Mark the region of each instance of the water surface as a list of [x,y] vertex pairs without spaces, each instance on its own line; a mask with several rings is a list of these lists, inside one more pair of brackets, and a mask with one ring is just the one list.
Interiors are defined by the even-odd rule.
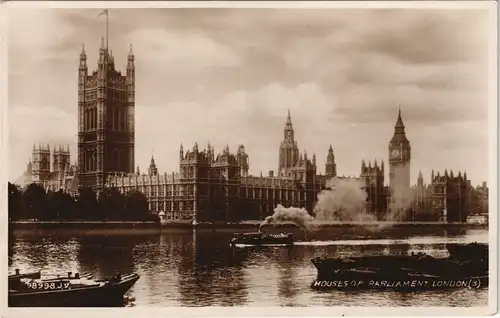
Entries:
[[16,267],[23,271],[40,269],[49,274],[63,274],[68,271],[79,272],[92,272],[99,276],[112,276],[118,271],[122,273],[137,272],[142,276],[127,295],[126,306],[480,306],[487,305],[488,289],[465,289],[442,291],[404,293],[388,291],[314,291],[309,286],[316,276],[316,270],[309,259],[317,256],[332,255],[396,254],[417,251],[427,252],[435,256],[446,256],[445,242],[487,242],[488,236],[486,230],[464,230],[453,233],[407,237],[403,234],[394,238],[329,238],[327,234],[316,238],[314,242],[300,242],[292,248],[276,246],[230,248],[228,244],[231,234],[214,232],[136,234],[132,231],[115,235],[89,235],[84,233],[40,231],[35,233],[25,232],[14,233],[10,238],[9,267],[12,273]]

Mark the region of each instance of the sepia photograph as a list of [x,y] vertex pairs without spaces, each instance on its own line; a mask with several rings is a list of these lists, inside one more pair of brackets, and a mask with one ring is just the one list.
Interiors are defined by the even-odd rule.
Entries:
[[0,4],[4,25],[1,38],[2,108],[2,177],[5,226],[4,245],[8,280],[2,279],[5,301],[2,315],[13,317],[12,307],[102,308],[146,314],[148,309],[179,308],[201,317],[201,306],[214,316],[235,315],[271,315],[262,308],[275,308],[277,314],[301,316],[341,315],[365,308],[370,315],[381,315],[367,308],[399,308],[401,314],[412,315],[419,307],[431,314],[493,314],[497,309],[497,67],[497,8],[494,2],[346,2],[332,3],[174,2],[107,2],[33,2]]

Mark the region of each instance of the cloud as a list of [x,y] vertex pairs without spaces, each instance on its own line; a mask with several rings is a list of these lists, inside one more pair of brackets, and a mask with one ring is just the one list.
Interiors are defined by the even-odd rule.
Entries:
[[174,68],[179,69],[184,72],[191,72],[208,68],[220,66],[235,66],[241,63],[241,59],[234,51],[212,39],[201,34],[184,32],[181,34],[172,33],[164,29],[145,29],[132,32],[129,36],[129,41],[134,44],[134,50],[138,58],[138,63],[146,64],[150,61],[155,61],[153,65],[157,67]]
[[77,144],[76,146],[76,126],[77,120],[75,114],[68,113],[57,107],[38,105],[35,107],[29,106],[19,106],[9,107],[8,111],[9,133],[8,137],[9,161],[9,180],[15,180],[21,176],[27,164],[32,159],[32,146],[35,144],[52,145],[59,144],[70,145],[70,150],[73,156],[71,160],[76,163]]
[[[59,55],[58,49],[62,46],[63,42],[73,36],[77,31],[75,27],[70,23],[65,21],[64,17],[59,14],[58,10],[36,9],[31,9],[9,8],[9,51],[17,54],[9,54],[13,58],[17,58],[19,53],[25,53],[22,57],[37,60],[42,60],[51,54]],[[32,50],[36,50],[44,53],[40,55],[33,54]]]
[[395,16],[396,10],[375,12],[373,20],[382,22],[380,27],[372,29],[370,33],[365,35],[364,40],[355,42],[361,49],[384,53],[397,58],[404,63],[414,64],[445,63],[468,62],[472,59],[481,59],[486,49],[487,41],[476,36],[487,27],[487,10],[423,10],[419,12],[415,10],[404,10]]
[[[110,43],[118,69],[124,70],[130,43],[136,56],[136,160],[144,172],[153,151],[160,170],[169,172],[178,168],[178,147],[181,141],[189,148],[197,140],[202,147],[210,140],[219,150],[228,143],[233,150],[240,143],[246,146],[253,173],[277,168],[277,154],[287,110],[290,109],[300,149],[316,153],[321,171],[330,142],[334,147],[339,173],[349,175],[358,174],[361,159],[381,159],[387,157],[387,148],[400,104],[413,150],[412,179],[422,168],[424,175],[430,175],[430,169],[448,166],[467,170],[476,183],[488,177],[486,154],[479,155],[487,150],[488,83],[487,38],[488,12],[479,10],[385,10],[323,9],[319,10],[243,9],[110,9]],[[90,71],[96,67],[98,50],[104,30],[103,20],[95,18],[99,10],[19,10],[9,16],[9,128],[11,175],[14,179],[21,173],[33,142],[71,140],[76,148],[77,81],[78,55],[84,43]]]
[[414,118],[429,125],[440,124],[450,122],[459,122],[465,120],[475,120],[486,121],[488,108],[484,107],[473,108],[477,104],[487,105],[485,93],[476,94],[466,90],[443,90],[427,89],[412,85],[394,85],[364,84],[360,83],[354,87],[347,93],[341,93],[338,97],[338,112],[347,120],[359,122],[372,122],[377,121],[392,122],[395,111],[401,107],[406,117]]
[[[17,106],[9,108],[10,130],[16,133],[9,136],[16,138],[33,138],[33,143],[49,143],[51,140],[73,138],[76,132],[75,127],[77,123],[77,118],[72,113],[68,113],[56,107],[50,106],[40,106],[36,108],[27,106]],[[32,137],[38,136],[37,139]]]
[[[299,145],[302,152],[307,147],[311,156],[315,148],[324,148],[325,158],[329,143],[314,135],[322,132],[335,116],[334,102],[327,97],[320,87],[312,83],[304,83],[294,87],[286,87],[276,82],[257,90],[232,92],[209,104],[185,103],[169,103],[152,107],[137,105],[136,109],[137,119],[136,136],[143,142],[150,136],[165,136],[160,150],[155,144],[156,140],[151,139],[140,153],[144,153],[144,157],[138,160],[146,163],[153,147],[155,153],[173,154],[173,149],[178,149],[178,145],[183,142],[185,147],[192,147],[196,140],[202,149],[209,141],[216,146],[216,150],[220,152],[227,142],[233,150],[240,144],[244,144],[253,162],[251,169],[255,174],[262,170],[276,170],[274,166],[280,141],[282,137],[287,111],[291,111],[295,129],[300,132]],[[166,158],[175,158],[168,156],[154,156],[163,159],[163,163],[172,169],[179,163],[175,161],[167,162]],[[156,118],[167,118],[169,125],[164,124]]]

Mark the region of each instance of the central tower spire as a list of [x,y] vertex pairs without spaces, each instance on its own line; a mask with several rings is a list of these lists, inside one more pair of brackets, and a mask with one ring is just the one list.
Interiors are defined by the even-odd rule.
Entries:
[[292,167],[294,167],[299,158],[299,151],[297,143],[294,138],[294,131],[291,119],[290,110],[288,109],[286,121],[284,129],[283,141],[281,143],[279,151],[279,162],[278,175],[283,177],[284,176],[291,176]]
[[285,126],[284,131],[284,141],[286,142],[290,142],[292,145],[294,142],[294,131],[291,119],[290,111],[288,108],[288,112]]

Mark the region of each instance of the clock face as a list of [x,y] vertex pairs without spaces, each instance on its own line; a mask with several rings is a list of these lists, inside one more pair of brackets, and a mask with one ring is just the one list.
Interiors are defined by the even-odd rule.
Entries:
[[398,157],[400,153],[401,152],[397,149],[393,149],[391,153],[393,157]]

